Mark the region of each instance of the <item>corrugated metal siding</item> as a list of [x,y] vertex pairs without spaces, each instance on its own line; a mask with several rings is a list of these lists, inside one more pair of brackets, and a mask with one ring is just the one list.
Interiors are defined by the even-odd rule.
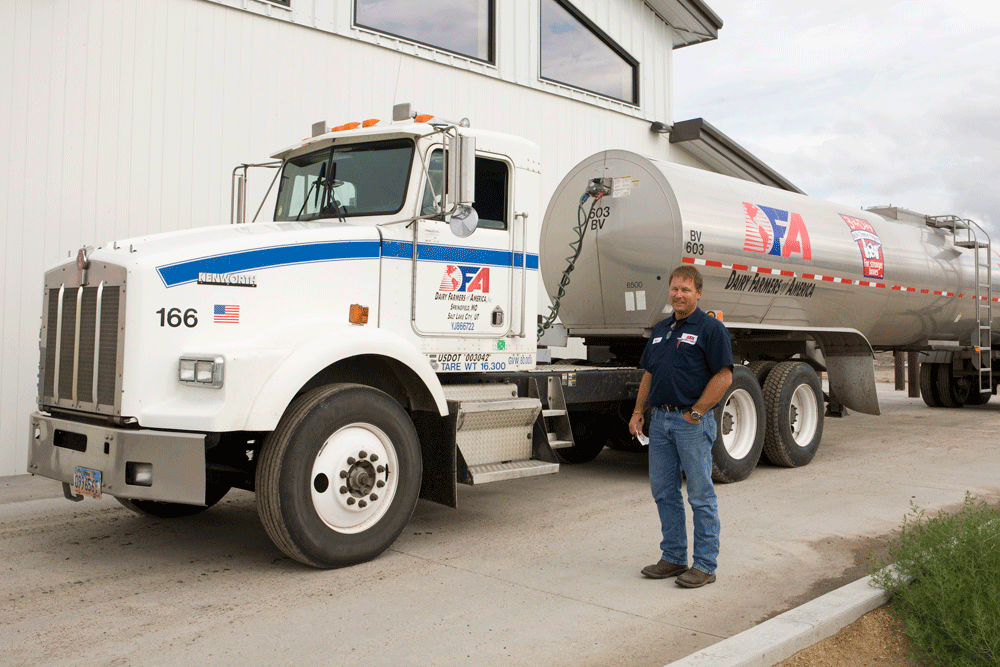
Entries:
[[667,139],[648,132],[648,120],[670,121],[671,29],[637,0],[578,0],[575,5],[641,63],[640,108],[538,81],[538,1],[498,2],[496,67],[351,28],[351,0],[295,1],[292,13],[256,0],[161,0],[137,3],[129,0],[0,0],[0,126],[6,141],[0,156],[0,217],[3,247],[0,337],[0,475],[25,472],[28,415],[35,407],[43,271],[85,244],[229,221],[230,171],[241,162],[264,162],[269,154],[308,136],[312,122],[323,119],[336,123],[373,117],[390,118],[392,104],[405,101],[445,118],[469,117],[475,126],[525,136],[543,147],[544,200],[571,166],[599,149],[620,147],[692,162],[683,152],[671,153]]

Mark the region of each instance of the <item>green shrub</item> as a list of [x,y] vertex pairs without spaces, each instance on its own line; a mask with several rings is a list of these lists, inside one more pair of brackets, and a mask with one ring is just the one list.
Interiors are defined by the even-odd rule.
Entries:
[[892,609],[902,621],[917,653],[914,657],[925,664],[940,667],[980,667],[1000,664],[1000,513],[967,494],[963,507],[955,514],[944,514],[931,518],[914,505],[890,544],[887,559],[873,575],[875,584],[889,592]]

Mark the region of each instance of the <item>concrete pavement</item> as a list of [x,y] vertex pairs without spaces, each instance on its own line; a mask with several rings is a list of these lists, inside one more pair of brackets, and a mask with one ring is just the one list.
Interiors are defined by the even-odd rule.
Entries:
[[195,518],[166,521],[135,516],[110,499],[73,504],[62,499],[59,484],[26,477],[0,479],[0,555],[6,574],[0,587],[0,642],[10,647],[4,662],[14,665],[74,665],[83,662],[123,665],[278,665],[325,661],[374,665],[632,665],[658,667],[713,646],[865,575],[867,558],[901,522],[912,502],[929,510],[960,506],[967,490],[986,500],[1000,499],[1000,447],[996,446],[1000,402],[959,410],[932,409],[885,384],[878,387],[884,415],[828,419],[820,452],[810,465],[796,470],[762,466],[745,482],[718,487],[723,530],[718,583],[688,591],[671,582],[644,579],[638,570],[657,559],[658,525],[647,482],[645,456],[606,450],[591,464],[564,467],[558,475],[460,489],[457,511],[421,501],[410,525],[393,547],[376,561],[337,571],[313,571],[290,561],[271,545],[258,521],[252,494],[233,491],[220,505]]

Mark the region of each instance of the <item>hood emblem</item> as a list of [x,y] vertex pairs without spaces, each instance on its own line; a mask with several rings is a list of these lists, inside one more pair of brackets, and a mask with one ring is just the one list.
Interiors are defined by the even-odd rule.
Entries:
[[88,271],[90,267],[90,261],[89,254],[93,251],[93,247],[87,246],[83,246],[78,252],[76,260],[76,266],[78,271],[79,283],[82,286],[87,284],[88,278]]

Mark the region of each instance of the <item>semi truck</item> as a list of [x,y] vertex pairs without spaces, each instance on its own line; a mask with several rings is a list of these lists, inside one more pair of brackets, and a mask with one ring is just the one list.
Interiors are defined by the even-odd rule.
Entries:
[[[539,149],[526,140],[396,106],[392,121],[369,120],[332,127],[317,123],[311,136],[278,153],[271,220],[245,224],[242,176],[237,189],[237,223],[90,245],[44,274],[37,409],[30,417],[28,472],[60,481],[69,500],[111,496],[132,511],[164,518],[193,515],[217,503],[234,487],[254,491],[261,522],[272,542],[292,560],[325,569],[376,558],[398,538],[420,498],[456,507],[459,483],[475,485],[557,472],[561,462],[588,462],[607,446],[628,446],[628,425],[642,371],[637,362],[653,324],[669,315],[668,282],[672,267],[695,264],[705,276],[702,308],[728,325],[736,361],[732,386],[716,409],[720,430],[713,452],[715,479],[728,483],[748,477],[762,456],[789,468],[808,464],[819,446],[826,413],[878,413],[872,349],[922,349],[922,388],[935,406],[985,402],[996,389],[993,377],[993,285],[988,237],[972,222],[952,217],[899,220],[621,150],[602,150],[566,174],[541,216]],[[554,361],[546,344],[565,342],[566,335],[584,340],[587,359]],[[539,277],[553,306],[538,308]]]

